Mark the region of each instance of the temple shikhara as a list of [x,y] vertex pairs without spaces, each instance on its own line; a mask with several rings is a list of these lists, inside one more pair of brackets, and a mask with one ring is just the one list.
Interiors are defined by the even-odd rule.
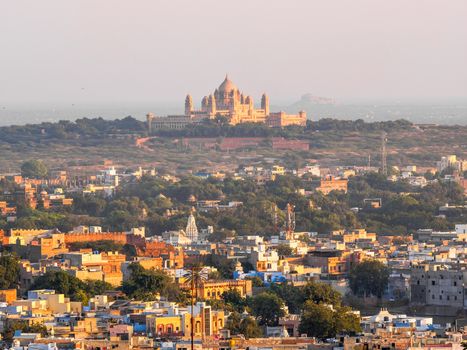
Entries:
[[148,126],[150,130],[157,129],[178,129],[183,128],[191,124],[195,124],[207,119],[214,119],[220,117],[225,117],[232,126],[241,123],[264,123],[271,127],[283,127],[291,125],[306,126],[306,114],[303,110],[296,114],[287,114],[284,112],[270,112],[269,101],[269,97],[265,94],[262,95],[260,108],[255,108],[253,97],[248,95],[244,95],[230,79],[226,76],[224,80],[218,88],[211,94],[202,98],[200,109],[195,109],[191,95],[187,95],[185,101],[185,111],[184,115],[170,115],[166,117],[157,117],[150,113],[147,116]]

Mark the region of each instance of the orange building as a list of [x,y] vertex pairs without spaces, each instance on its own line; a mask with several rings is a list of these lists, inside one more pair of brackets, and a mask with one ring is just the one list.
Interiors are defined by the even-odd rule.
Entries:
[[[31,248],[33,247],[38,250],[37,254],[39,259],[49,258],[62,253],[69,252],[65,244],[65,235],[62,233],[48,233],[41,236],[35,238],[30,242]],[[34,249],[30,250],[33,251]]]
[[63,254],[63,258],[70,261],[70,269],[65,270],[79,279],[86,280],[102,280],[116,286],[120,285],[123,279],[123,275],[121,267],[125,260],[125,255],[115,252],[94,253],[89,250],[82,250],[84,251],[67,253]]
[[329,194],[330,192],[335,190],[338,191],[344,191],[344,193],[347,193],[348,189],[348,179],[344,178],[336,178],[330,175],[329,175],[324,178],[320,180],[319,188],[317,186],[316,191],[318,191],[325,195]]
[[[223,280],[221,281],[203,281],[197,289],[198,298],[205,300],[216,299],[221,299],[223,293],[233,289],[238,291],[242,297],[251,296],[252,294],[252,280]],[[191,287],[190,283],[184,283],[181,287],[188,291]]]
[[138,257],[136,261],[133,261],[141,265],[144,269],[150,270],[152,269],[156,270],[163,269],[164,265],[163,266],[164,260],[160,257]]
[[332,276],[342,276],[348,273],[353,265],[363,261],[363,253],[359,251],[325,250],[318,250],[309,252],[306,259],[309,267],[320,268],[322,273]]
[[175,247],[171,245],[164,242],[154,241],[146,241],[144,249],[140,252],[138,252],[138,256],[149,257],[159,257],[163,259],[163,263],[165,268],[183,268],[184,264],[184,255],[182,247]]
[[0,216],[6,216],[11,214],[15,214],[16,212],[16,207],[12,207],[8,206],[7,202],[5,201],[0,201]]
[[17,299],[17,290],[15,289],[2,289],[4,290],[0,290],[0,302],[5,302],[9,304]]

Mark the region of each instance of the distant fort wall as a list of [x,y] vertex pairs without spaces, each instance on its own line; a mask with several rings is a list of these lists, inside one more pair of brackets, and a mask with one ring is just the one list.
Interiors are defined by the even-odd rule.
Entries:
[[217,147],[222,151],[227,151],[260,146],[263,142],[271,142],[271,146],[273,150],[287,149],[290,150],[309,150],[309,141],[305,140],[287,139],[280,137],[267,138],[265,137],[235,137],[213,138],[199,138],[184,138],[180,141],[184,147],[202,147],[208,149],[213,149]]
[[128,244],[134,245],[137,247],[143,248],[145,245],[145,241],[144,237],[138,236],[133,234],[129,234],[124,232],[108,232],[86,233],[73,233],[75,232],[65,234],[65,243],[67,246],[73,243],[80,243],[102,241],[112,241],[123,245]]

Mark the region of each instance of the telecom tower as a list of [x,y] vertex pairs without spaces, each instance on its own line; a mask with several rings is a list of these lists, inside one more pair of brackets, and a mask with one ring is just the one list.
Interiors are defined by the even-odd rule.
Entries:
[[286,223],[285,221],[286,226],[285,229],[286,239],[289,240],[293,239],[293,235],[295,228],[295,217],[294,206],[289,203],[288,202],[286,209]]
[[274,203],[272,206],[272,217],[273,221],[274,231],[275,234],[278,233],[278,209],[276,204]]
[[381,137],[381,172],[382,174],[387,176],[388,175],[387,162],[387,151],[386,147],[387,141],[387,133],[383,131]]

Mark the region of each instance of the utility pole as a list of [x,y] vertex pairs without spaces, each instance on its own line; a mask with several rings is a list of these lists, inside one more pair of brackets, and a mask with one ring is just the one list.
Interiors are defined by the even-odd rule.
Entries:
[[191,350],[194,350],[194,291],[195,287],[194,274],[194,267],[192,267],[191,270],[191,335]]
[[387,162],[387,151],[386,147],[387,141],[387,134],[384,130],[381,135],[381,172],[382,174],[387,176],[388,175]]

